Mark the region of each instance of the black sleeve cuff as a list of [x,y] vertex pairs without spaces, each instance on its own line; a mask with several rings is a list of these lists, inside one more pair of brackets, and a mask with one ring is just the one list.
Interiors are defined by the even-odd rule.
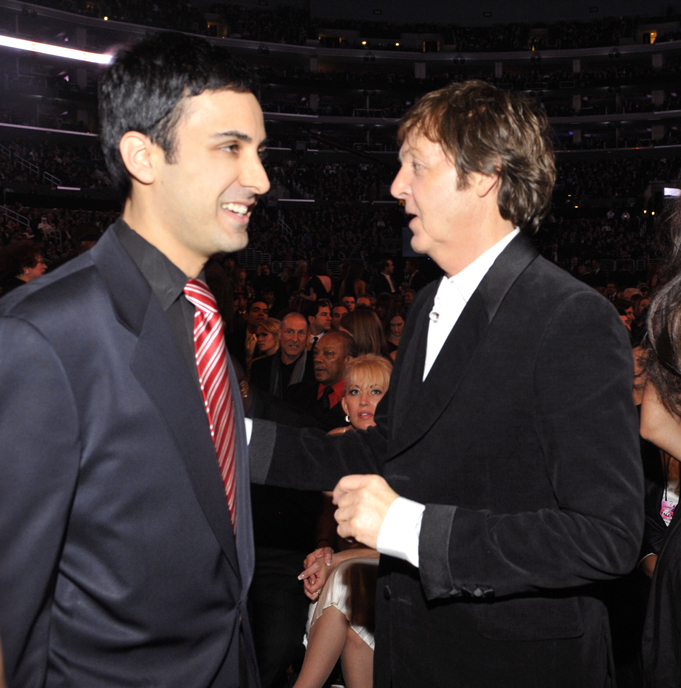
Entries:
[[421,580],[426,596],[430,600],[459,594],[461,592],[453,584],[449,568],[449,546],[453,521],[457,507],[449,505],[437,505],[427,504],[423,516],[419,540],[419,568]]

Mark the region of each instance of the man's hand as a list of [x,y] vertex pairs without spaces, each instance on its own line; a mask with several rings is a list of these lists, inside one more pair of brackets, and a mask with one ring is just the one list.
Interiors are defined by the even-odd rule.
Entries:
[[383,478],[377,475],[349,475],[340,480],[333,492],[333,502],[338,508],[335,514],[335,519],[339,523],[338,534],[344,538],[352,537],[371,548],[376,549],[378,536],[381,526],[389,508],[398,496],[389,486]]

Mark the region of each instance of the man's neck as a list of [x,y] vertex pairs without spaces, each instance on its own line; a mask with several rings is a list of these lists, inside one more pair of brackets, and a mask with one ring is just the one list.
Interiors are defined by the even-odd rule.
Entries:
[[129,197],[125,203],[122,218],[128,225],[133,230],[167,257],[170,261],[190,278],[197,278],[207,260],[186,252],[173,238],[171,233],[163,230],[159,223],[146,208],[136,203]]
[[471,239],[467,244],[454,246],[441,259],[435,260],[443,270],[448,278],[453,276],[464,270],[504,238],[514,231],[515,227],[510,221],[504,220],[499,216],[497,221],[484,228],[484,224],[479,232],[469,234]]
[[286,365],[290,365],[294,363],[299,359],[302,354],[302,353],[295,357],[291,357],[287,355],[284,351],[280,349],[281,355],[280,357],[283,364]]

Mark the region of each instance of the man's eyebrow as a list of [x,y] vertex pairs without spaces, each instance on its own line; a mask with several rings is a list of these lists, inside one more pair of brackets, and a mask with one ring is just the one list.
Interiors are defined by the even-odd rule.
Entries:
[[244,133],[237,130],[232,130],[224,132],[217,132],[210,137],[214,139],[227,138],[235,138],[238,140],[248,143],[252,143],[252,137]]
[[411,154],[413,150],[413,147],[409,147],[405,149],[401,149],[398,153],[398,158],[401,162],[403,160],[404,156]]

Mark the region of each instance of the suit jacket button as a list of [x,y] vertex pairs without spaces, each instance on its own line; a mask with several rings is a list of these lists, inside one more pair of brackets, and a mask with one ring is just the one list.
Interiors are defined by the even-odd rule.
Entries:
[[384,593],[384,598],[389,601],[391,598],[391,591],[389,587],[389,586],[386,585],[384,588],[383,595]]

